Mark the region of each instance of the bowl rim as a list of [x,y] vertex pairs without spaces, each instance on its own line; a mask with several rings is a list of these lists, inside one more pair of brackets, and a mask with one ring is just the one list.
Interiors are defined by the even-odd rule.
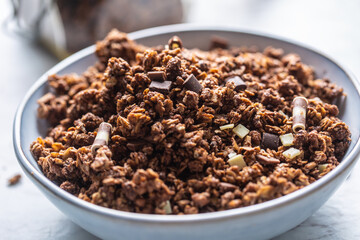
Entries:
[[[243,217],[254,215],[280,208],[297,201],[328,185],[355,163],[360,152],[360,138],[359,136],[353,148],[337,167],[320,179],[303,188],[284,196],[268,201],[250,206],[227,210],[214,212],[189,215],[167,215],[149,214],[128,212],[102,207],[80,199],[73,195],[63,190],[47,178],[32,165],[26,157],[22,148],[20,139],[21,133],[21,122],[24,109],[27,103],[36,90],[42,86],[47,80],[47,76],[57,72],[77,61],[95,52],[95,44],[77,52],[63,60],[42,75],[32,86],[28,91],[18,107],[15,116],[13,127],[13,146],[19,163],[31,180],[40,185],[55,197],[83,210],[90,211],[95,214],[101,214],[112,218],[138,222],[165,223],[185,223],[211,221],[215,221],[226,218]],[[360,96],[360,84],[356,79],[355,75],[345,68],[332,58],[313,48],[293,40],[271,34],[236,27],[220,26],[213,26],[194,24],[177,24],[151,28],[138,31],[128,34],[130,38],[134,40],[147,37],[169,33],[201,31],[214,31],[240,33],[247,34],[289,43],[306,49],[314,53],[323,57],[334,64],[345,73],[356,89],[358,96]]]

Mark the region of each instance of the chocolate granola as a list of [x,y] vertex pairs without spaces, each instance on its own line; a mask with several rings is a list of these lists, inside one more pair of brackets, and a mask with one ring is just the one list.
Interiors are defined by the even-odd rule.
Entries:
[[[338,165],[350,144],[350,132],[348,126],[337,118],[339,111],[336,105],[330,104],[337,98],[344,95],[342,89],[326,79],[316,78],[313,69],[302,62],[298,55],[270,47],[261,52],[243,48],[224,48],[215,46],[209,51],[186,48],[178,37],[171,38],[170,45],[149,48],[137,44],[128,38],[126,34],[114,30],[102,41],[96,44],[97,63],[81,75],[71,74],[62,76],[54,75],[49,76],[48,83],[54,91],[39,99],[38,117],[47,119],[53,125],[45,138],[39,137],[31,146],[31,151],[47,177],[65,190],[83,200],[105,207],[131,212],[165,214],[189,214],[210,212],[242,207],[259,203],[283,196],[309,185],[326,174]],[[293,129],[294,115],[302,125]]]

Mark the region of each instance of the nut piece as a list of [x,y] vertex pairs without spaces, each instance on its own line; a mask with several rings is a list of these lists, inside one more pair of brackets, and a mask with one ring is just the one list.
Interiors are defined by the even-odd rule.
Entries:
[[294,141],[294,138],[292,133],[288,133],[288,134],[281,135],[280,138],[281,141],[283,146],[292,146]]
[[250,132],[249,129],[248,129],[244,126],[242,124],[238,124],[234,129],[233,127],[233,132],[238,136],[241,138],[243,138]]
[[238,166],[240,170],[241,169],[246,166],[247,166],[245,161],[244,160],[242,155],[240,154],[237,155],[229,159],[228,162],[231,166]]
[[296,97],[293,101],[293,124],[292,128],[295,133],[299,132],[301,130],[305,130],[306,119],[306,115],[308,102],[306,98],[302,97]]
[[102,122],[99,127],[98,130],[97,135],[91,147],[92,154],[95,155],[96,151],[101,147],[108,144],[109,137],[112,129],[112,125],[108,123],[104,122]]
[[223,130],[230,129],[234,128],[234,124],[228,124],[226,125],[220,126],[220,130]]
[[181,39],[177,36],[173,36],[169,41],[168,44],[170,50],[175,50],[173,49],[179,48],[181,49],[182,47],[182,43]]
[[289,159],[292,159],[300,155],[301,153],[301,151],[295,148],[289,148],[289,149],[283,152],[283,156],[284,156]]

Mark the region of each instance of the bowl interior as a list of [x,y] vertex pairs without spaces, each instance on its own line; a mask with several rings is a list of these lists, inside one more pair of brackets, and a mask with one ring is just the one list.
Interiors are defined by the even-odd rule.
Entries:
[[[346,158],[353,149],[359,138],[360,120],[360,108],[355,107],[360,101],[357,83],[353,77],[348,74],[337,64],[323,55],[315,51],[297,44],[267,36],[258,35],[253,33],[237,32],[238,31],[209,29],[177,30],[176,27],[169,28],[159,28],[157,32],[146,30],[137,32],[130,34],[130,37],[140,43],[149,46],[155,46],[167,43],[168,39],[174,35],[178,35],[183,40],[183,45],[187,48],[199,48],[203,50],[207,50],[210,44],[210,38],[215,35],[227,38],[231,46],[257,46],[259,50],[263,50],[266,46],[271,46],[284,49],[285,53],[293,52],[300,55],[304,63],[313,66],[317,77],[325,77],[343,88],[347,96],[337,101],[340,112],[340,117],[350,128],[352,135],[352,142],[343,161],[351,160]],[[20,121],[20,147],[29,162],[40,172],[41,172],[29,149],[30,144],[39,136],[45,136],[48,126],[46,121],[37,119],[37,100],[49,90],[46,80],[47,75],[56,73],[61,75],[71,73],[81,73],[96,62],[96,58],[94,54],[94,47],[90,47],[70,57],[52,69],[39,79],[29,92],[24,103]]]

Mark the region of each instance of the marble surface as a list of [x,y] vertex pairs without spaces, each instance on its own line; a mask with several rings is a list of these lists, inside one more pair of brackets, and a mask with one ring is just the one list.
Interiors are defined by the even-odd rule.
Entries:
[[[0,35],[0,64],[2,72],[0,79],[0,100],[2,136],[0,142],[0,239],[98,239],[73,223],[50,203],[30,181],[25,177],[16,160],[12,145],[12,122],[15,111],[23,96],[35,80],[58,61],[39,46],[25,39],[10,35],[1,30]],[[187,12],[185,22],[199,23],[213,25],[237,26],[242,28],[267,32],[303,42],[320,50],[337,60],[352,71],[360,79],[360,15],[358,11],[360,7],[360,1],[328,1],[322,0],[314,1],[258,0],[246,1],[226,0],[221,2],[214,0],[185,0]],[[358,203],[360,196],[360,165],[358,164],[348,179],[325,205],[318,210],[313,216],[294,229],[275,238],[276,240],[295,239],[360,239],[360,207]],[[11,187],[7,187],[7,179],[20,172],[23,176],[18,185]],[[9,4],[5,1],[0,1],[0,22],[9,14]]]

